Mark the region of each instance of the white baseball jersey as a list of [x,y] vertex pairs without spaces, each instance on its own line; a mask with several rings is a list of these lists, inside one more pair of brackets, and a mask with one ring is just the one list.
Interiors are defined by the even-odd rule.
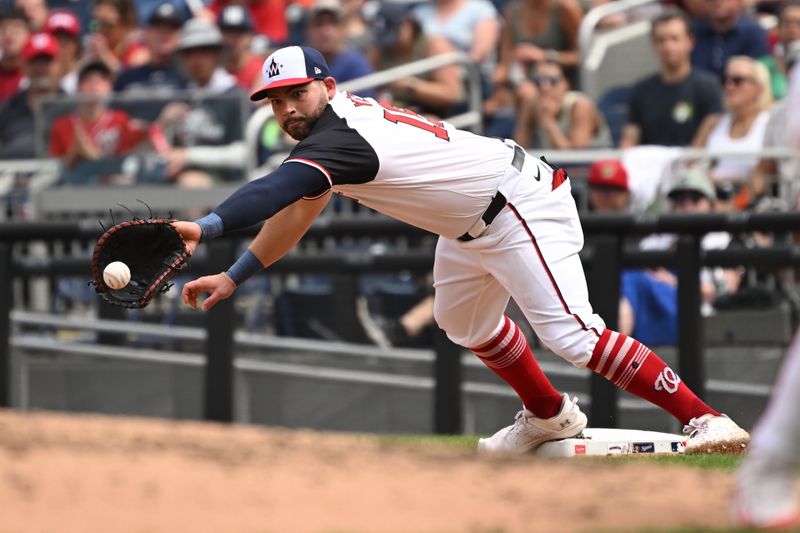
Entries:
[[319,169],[324,174],[333,190],[385,214],[443,236],[453,238],[463,235],[486,209],[512,159],[513,151],[500,140],[483,137],[458,129],[445,122],[434,122],[413,112],[377,103],[374,99],[338,92],[313,129],[311,135],[296,146],[286,162],[304,163]]

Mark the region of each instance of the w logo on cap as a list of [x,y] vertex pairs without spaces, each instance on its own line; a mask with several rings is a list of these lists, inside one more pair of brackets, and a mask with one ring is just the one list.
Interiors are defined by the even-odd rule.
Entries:
[[280,75],[280,68],[278,64],[276,62],[274,58],[273,58],[268,68],[268,75],[269,77],[273,77],[279,75]]

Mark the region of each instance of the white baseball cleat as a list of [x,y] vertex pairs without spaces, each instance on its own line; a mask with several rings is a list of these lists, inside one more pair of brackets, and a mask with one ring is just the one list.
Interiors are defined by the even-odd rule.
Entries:
[[749,434],[728,417],[724,415],[718,415],[707,414],[700,417],[691,419],[682,431],[688,436],[685,452],[687,454],[720,453],[735,454],[744,452],[749,442]]
[[786,530],[800,526],[800,507],[795,489],[795,467],[778,461],[760,457],[748,456],[743,462],[737,475],[731,509],[734,521],[738,526],[771,531]]
[[580,434],[587,424],[587,416],[577,407],[577,398],[571,399],[564,393],[560,412],[553,417],[548,419],[538,418],[531,412],[524,408],[517,413],[514,424],[498,431],[491,437],[479,440],[478,451],[484,453],[496,453],[521,454],[535,449],[544,442],[574,437]]

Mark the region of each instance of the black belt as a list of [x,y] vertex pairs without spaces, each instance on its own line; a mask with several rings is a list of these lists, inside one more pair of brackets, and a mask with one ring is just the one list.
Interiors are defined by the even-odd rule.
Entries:
[[[492,199],[489,205],[480,218],[484,223],[487,228],[500,212],[507,205],[507,200],[503,194],[498,191]],[[526,153],[519,145],[514,145],[514,152],[511,164],[517,171],[521,172],[524,164]],[[461,241],[470,241],[476,238],[467,232],[456,239]]]

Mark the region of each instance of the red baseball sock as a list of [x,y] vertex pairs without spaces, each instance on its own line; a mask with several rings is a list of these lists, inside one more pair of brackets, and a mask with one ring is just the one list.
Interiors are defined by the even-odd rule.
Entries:
[[509,384],[518,394],[526,408],[540,418],[551,418],[559,412],[563,398],[552,385],[537,363],[525,337],[515,323],[505,316],[504,325],[498,334],[486,344],[471,349],[489,368]]
[[594,350],[590,361],[587,366],[619,387],[664,409],[685,425],[690,419],[707,414],[720,415],[700,399],[682,382],[677,374],[660,358],[646,346],[632,338],[617,332],[606,329],[602,334]]

